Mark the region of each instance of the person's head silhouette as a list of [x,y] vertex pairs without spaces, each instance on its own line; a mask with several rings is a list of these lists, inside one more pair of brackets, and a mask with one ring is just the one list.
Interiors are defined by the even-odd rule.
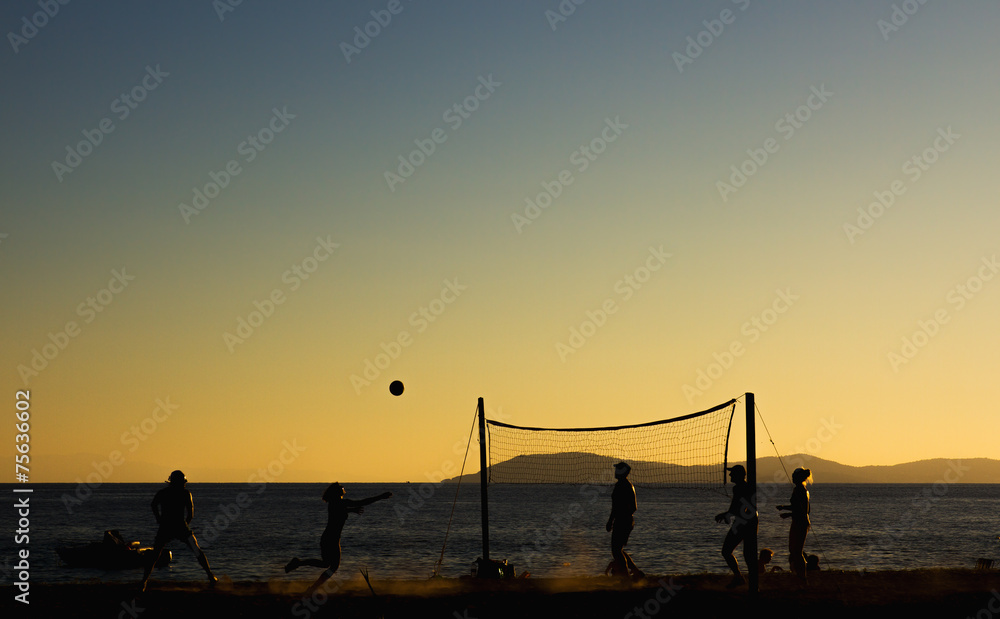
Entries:
[[792,474],[792,483],[797,484],[808,483],[811,479],[811,473],[810,469],[796,468]]
[[625,479],[628,475],[631,469],[630,465],[623,461],[621,461],[615,465],[615,477],[618,479]]
[[323,501],[328,502],[342,498],[346,493],[346,491],[342,485],[337,482],[334,482],[326,489],[322,497]]
[[186,484],[187,480],[183,472],[179,470],[174,470],[170,475],[167,482],[173,486],[182,486]]
[[730,481],[735,484],[745,481],[746,477],[746,471],[745,466],[737,464],[727,469],[730,473]]

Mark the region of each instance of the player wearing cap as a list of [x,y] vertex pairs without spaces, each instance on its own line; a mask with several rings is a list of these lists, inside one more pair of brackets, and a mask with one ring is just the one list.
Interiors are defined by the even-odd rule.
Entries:
[[[737,587],[747,582],[740,571],[738,561],[733,553],[736,547],[743,542],[748,534],[757,528],[758,518],[750,491],[750,487],[746,480],[746,469],[741,465],[735,465],[727,469],[730,473],[730,481],[734,484],[730,506],[727,511],[719,514],[715,518],[718,523],[726,522],[731,525],[723,544],[722,555],[734,575],[728,587]],[[749,567],[751,561],[757,560],[757,557],[748,557],[744,556]]]
[[630,555],[623,550],[634,527],[634,519],[633,515],[637,509],[636,497],[634,487],[627,478],[631,468],[626,462],[619,462],[615,467],[615,476],[617,480],[612,493],[612,507],[610,516],[605,529],[613,534],[611,547],[613,558],[613,566],[614,574],[620,577],[627,578],[630,572],[634,580],[642,578],[646,575],[637,568]]
[[206,556],[200,547],[190,527],[190,523],[193,517],[193,499],[191,493],[186,488],[187,479],[182,471],[174,470],[166,481],[169,485],[156,493],[150,505],[159,526],[154,543],[154,547],[150,561],[146,564],[140,590],[144,591],[153,568],[158,561],[161,553],[168,542],[175,539],[181,540],[190,548],[197,558],[198,562],[207,574],[210,586],[214,586],[218,581],[211,570]]

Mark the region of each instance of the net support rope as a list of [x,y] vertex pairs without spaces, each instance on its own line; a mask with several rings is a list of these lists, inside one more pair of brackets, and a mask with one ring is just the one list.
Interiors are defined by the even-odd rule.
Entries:
[[440,555],[433,572],[433,576],[436,577],[440,575],[440,570],[442,566],[448,538],[452,524],[456,506],[465,466],[473,434],[474,434],[478,417],[478,405],[473,417],[473,422],[461,470],[459,475],[448,524]]
[[[759,408],[755,402],[754,406],[756,413],[760,420],[763,427],[774,450],[779,463],[781,466],[789,483],[793,483],[791,476],[788,471],[769,431]],[[810,525],[810,531],[812,534],[814,542],[823,558],[825,563],[830,564],[828,556],[819,540],[814,526]],[[840,589],[838,583],[838,590]]]

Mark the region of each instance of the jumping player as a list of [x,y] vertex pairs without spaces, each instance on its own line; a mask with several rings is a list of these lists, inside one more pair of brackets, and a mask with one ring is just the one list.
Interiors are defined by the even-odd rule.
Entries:
[[328,505],[328,523],[321,537],[321,559],[301,559],[293,557],[285,567],[286,573],[303,566],[326,568],[320,575],[316,582],[306,591],[305,596],[309,596],[338,570],[341,557],[341,534],[349,513],[362,514],[364,506],[392,497],[392,492],[386,492],[376,496],[360,500],[345,499],[346,489],[336,481],[326,489],[322,498]]
[[159,527],[155,539],[151,558],[145,567],[140,590],[144,591],[153,568],[158,561],[165,546],[171,540],[178,539],[185,543],[197,557],[198,562],[207,574],[210,586],[215,586],[218,580],[211,570],[206,556],[200,547],[190,527],[190,523],[193,517],[193,499],[191,493],[185,487],[187,480],[181,470],[174,470],[167,481],[169,485],[156,493],[151,503],[151,507]]

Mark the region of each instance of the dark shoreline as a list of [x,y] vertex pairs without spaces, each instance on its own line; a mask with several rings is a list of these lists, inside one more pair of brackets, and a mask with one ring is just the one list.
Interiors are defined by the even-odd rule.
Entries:
[[810,584],[804,588],[788,573],[763,575],[758,599],[752,601],[745,588],[726,589],[730,577],[720,574],[652,576],[640,584],[618,583],[609,578],[550,579],[535,578],[501,581],[454,579],[395,581],[372,581],[377,597],[373,596],[361,578],[351,579],[328,597],[321,593],[306,601],[301,598],[308,582],[236,582],[211,590],[202,582],[153,581],[148,592],[139,595],[134,584],[32,584],[29,607],[13,601],[18,589],[11,585],[2,586],[4,616],[105,618],[124,617],[160,618],[233,617],[457,617],[471,619],[555,617],[633,618],[650,617],[730,617],[745,613],[798,613],[811,619],[846,617],[852,619],[898,617],[955,617],[1000,616],[1000,572],[968,570],[909,570],[888,572],[850,572],[826,571],[810,574]]

